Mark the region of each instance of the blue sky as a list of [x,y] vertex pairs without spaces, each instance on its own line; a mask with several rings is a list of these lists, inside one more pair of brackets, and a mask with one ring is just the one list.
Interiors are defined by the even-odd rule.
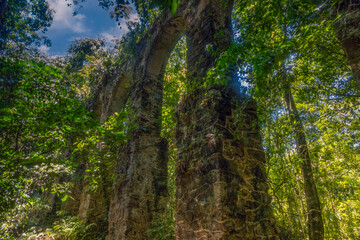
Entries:
[[115,20],[110,18],[109,12],[104,10],[98,6],[98,0],[87,0],[82,4],[82,8],[76,7],[78,14],[73,17],[74,7],[68,7],[67,3],[72,3],[72,0],[49,0],[50,8],[54,10],[53,17],[54,17],[52,25],[45,34],[51,41],[53,45],[49,48],[45,46],[41,46],[40,49],[52,56],[60,55],[61,56],[65,55],[68,48],[71,42],[72,41],[78,38],[83,38],[87,37],[94,38],[100,37],[109,42],[115,37],[119,37],[128,31],[126,26],[123,22],[120,28]]

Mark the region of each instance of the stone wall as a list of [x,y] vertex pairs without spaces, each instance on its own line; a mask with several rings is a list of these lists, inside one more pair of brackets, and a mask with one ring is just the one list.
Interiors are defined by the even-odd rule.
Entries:
[[265,157],[261,145],[255,104],[244,99],[244,96],[239,96],[240,90],[236,78],[231,76],[231,65],[226,76],[219,76],[227,81],[227,86],[217,85],[217,79],[211,79],[204,84],[208,71],[215,67],[217,58],[228,49],[232,39],[231,17],[232,1],[189,1],[188,7],[185,13],[191,27],[187,29],[188,53],[187,61],[188,67],[188,84],[191,88],[189,93],[183,97],[178,109],[177,118],[178,123],[176,133],[178,151],[178,157],[176,181],[176,239],[279,239],[271,218],[270,198],[266,182]]
[[130,109],[135,113],[131,121],[136,125],[127,147],[118,158],[118,163],[109,213],[109,233],[106,239],[146,239],[148,229],[153,227],[154,220],[165,212],[167,201],[167,142],[160,137],[161,127],[161,115],[163,92],[163,77],[167,61],[184,28],[184,23],[181,17],[174,17],[166,12],[163,17],[153,25],[149,34],[150,38],[146,38],[139,43],[138,51],[136,55],[130,91]]
[[[184,96],[178,107],[176,137],[178,152],[176,171],[176,239],[279,239],[273,223],[270,205],[271,199],[267,192],[264,152],[261,147],[255,104],[239,96],[238,85],[230,69],[226,75],[228,85],[204,84],[207,73],[215,65],[215,61],[229,46],[232,40],[231,17],[232,1],[204,0],[181,1],[175,16],[166,11],[153,25],[144,39],[138,43],[134,57],[127,66],[126,74],[122,74],[119,78],[130,83],[129,94],[130,108],[135,112],[131,120],[136,125],[127,147],[121,150],[118,158],[109,211],[108,232],[107,240],[128,239],[147,239],[147,230],[153,227],[156,219],[164,213],[167,202],[167,143],[160,137],[163,77],[168,58],[177,41],[184,32],[187,36],[188,48],[187,62],[188,66],[188,75],[186,85],[190,87],[188,94]],[[95,106],[102,120],[125,102],[118,97],[123,95],[115,83],[108,85],[105,78],[104,83],[99,89]]]

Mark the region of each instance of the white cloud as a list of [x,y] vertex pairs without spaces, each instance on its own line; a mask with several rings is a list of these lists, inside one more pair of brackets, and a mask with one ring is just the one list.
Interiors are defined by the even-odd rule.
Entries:
[[68,4],[74,5],[72,0],[51,0],[49,1],[50,7],[50,8],[54,10],[55,11],[51,28],[53,30],[70,30],[75,33],[84,33],[88,31],[89,31],[85,26],[85,24],[86,16],[82,14],[78,14],[74,16],[73,15],[74,9],[73,7],[69,7]]
[[108,32],[104,32],[100,34],[101,38],[104,38],[106,42],[110,42],[118,37],[116,37],[116,36]]
[[[115,39],[119,39],[120,38],[129,31],[129,29],[126,24],[123,20],[119,26],[117,23],[115,23],[116,25],[112,27],[108,30],[104,32],[103,32],[99,35],[107,41],[105,42],[110,42]],[[138,14],[131,14],[129,18],[130,21],[138,22],[139,21]]]
[[113,40],[118,39],[129,31],[126,25],[125,24],[121,24],[121,28],[117,25],[104,32],[103,32],[99,35],[107,41],[105,42],[111,42]]
[[51,48],[45,45],[40,45],[42,46],[38,47],[39,51],[44,53],[48,53],[48,52],[50,49]]

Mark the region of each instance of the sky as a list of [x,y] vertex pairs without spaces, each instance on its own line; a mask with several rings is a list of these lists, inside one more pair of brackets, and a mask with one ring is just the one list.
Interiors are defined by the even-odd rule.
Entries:
[[[96,38],[100,37],[109,42],[116,37],[118,38],[128,31],[128,30],[124,22],[119,26],[115,20],[110,18],[109,10],[108,12],[98,6],[98,0],[87,0],[83,3],[81,8],[72,6],[70,7],[67,5],[72,3],[72,0],[49,0],[50,8],[54,10],[53,17],[53,22],[51,26],[45,34],[52,42],[52,46],[48,47],[44,45],[40,46],[40,50],[52,56],[64,56],[71,42],[78,38],[86,38],[84,37]],[[73,16],[74,10],[77,9],[77,15]]]

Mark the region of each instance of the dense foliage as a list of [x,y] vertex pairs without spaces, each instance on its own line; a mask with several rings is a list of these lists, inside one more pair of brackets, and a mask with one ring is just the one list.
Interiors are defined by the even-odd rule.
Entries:
[[32,1],[22,0],[0,0],[0,50],[2,53],[5,49],[10,50],[16,45],[22,44],[26,46],[35,43],[39,45],[43,39],[45,44],[49,45],[50,43],[47,39],[40,35],[39,31],[44,33],[50,25],[52,21],[52,12],[49,8],[48,2],[44,0],[36,0]]
[[[136,44],[163,9],[169,8],[174,15],[179,1],[121,1],[99,0],[100,6],[111,11],[111,15],[118,21],[132,14],[131,2],[142,19],[137,23],[130,23],[132,31],[119,42],[114,49],[105,48],[103,39],[83,39],[74,41],[64,59],[54,59],[18,47],[16,54],[6,47],[40,42],[39,30],[46,30],[51,21],[51,12],[46,1],[11,1],[1,0],[0,82],[0,233],[1,239],[15,239],[46,236],[58,239],[104,239],[107,229],[103,225],[107,218],[106,210],[98,213],[93,209],[96,221],[86,223],[67,206],[78,201],[83,192],[78,189],[83,186],[87,192],[103,198],[106,206],[109,201],[109,197],[116,160],[126,144],[132,129],[131,112],[128,105],[120,112],[115,113],[102,123],[89,107],[93,93],[104,75],[116,75],[120,65],[125,62]],[[238,0],[233,11],[234,40],[230,49],[217,60],[218,65],[208,74],[210,81],[218,80],[225,70],[235,66],[243,94],[257,101],[259,119],[267,161],[270,190],[273,197],[272,205],[282,239],[307,239],[309,217],[306,213],[306,195],[302,173],[304,161],[296,150],[298,133],[295,124],[301,125],[310,157],[314,183],[320,200],[325,239],[358,239],[360,235],[360,178],[359,174],[360,150],[360,91],[357,87],[345,54],[336,35],[335,27],[339,18],[333,11],[342,2],[273,0],[265,1],[244,1]],[[174,49],[166,69],[162,113],[162,137],[167,140],[169,147],[168,186],[170,197],[167,214],[158,220],[160,226],[148,232],[151,239],[174,239],[174,206],[176,149],[174,132],[176,108],[183,94],[190,90],[186,80],[186,39],[182,38]],[[298,121],[294,121],[284,96],[291,93],[298,112]],[[87,4],[82,0],[73,4]]]
[[[356,197],[359,187],[358,175],[344,172],[356,169],[359,158],[359,91],[349,69],[346,57],[335,35],[332,18],[327,14],[332,11],[321,3],[298,1],[239,1],[238,6],[234,12],[241,59],[241,74],[248,75],[249,84],[253,86],[252,93],[259,103],[259,112],[268,164],[275,211],[284,235],[291,239],[303,239],[307,237],[306,224],[309,220],[306,214],[306,194],[302,177],[302,159],[296,152],[296,134],[284,98],[287,93],[292,92],[307,143],[314,173],[314,178],[321,204],[326,239],[356,239],[359,233],[352,220],[358,211],[359,198],[353,197],[342,199],[338,190],[345,183],[337,177],[346,175],[351,184],[347,186],[345,191],[352,191]],[[344,161],[351,168],[344,170]],[[339,172],[334,175],[334,168]],[[330,185],[331,178],[335,181]]]

